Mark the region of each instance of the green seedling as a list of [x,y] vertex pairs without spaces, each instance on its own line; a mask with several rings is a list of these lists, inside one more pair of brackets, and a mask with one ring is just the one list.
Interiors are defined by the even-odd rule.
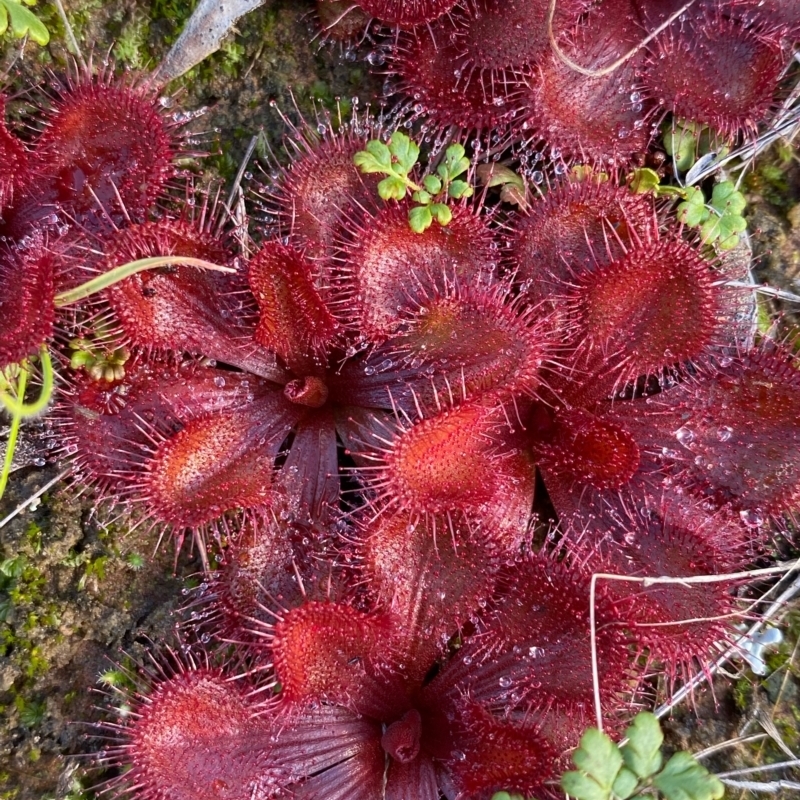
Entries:
[[636,716],[624,734],[628,742],[620,747],[605,734],[594,728],[588,729],[581,739],[580,745],[573,755],[573,761],[578,769],[564,774],[561,780],[562,789],[577,800],[625,800],[657,794],[669,800],[718,800],[724,795],[724,786],[688,753],[676,752],[664,765],[661,750],[663,736],[657,718],[648,712],[642,712]]
[[[588,728],[572,758],[577,770],[566,772],[561,779],[561,787],[565,793],[576,800],[642,800],[646,797],[662,797],[666,800],[718,800],[724,795],[724,786],[719,779],[711,774],[689,753],[677,752],[664,764],[662,753],[663,735],[657,718],[649,712],[640,712],[625,732],[626,744],[619,746],[597,728]],[[522,795],[502,791],[494,794],[491,800],[526,800]]]
[[452,145],[445,151],[445,157],[434,174],[426,174],[418,184],[409,177],[417,164],[420,152],[419,146],[405,134],[399,131],[394,133],[387,144],[376,139],[368,142],[364,150],[356,153],[352,160],[363,174],[382,174],[387,176],[378,183],[378,192],[382,199],[401,201],[410,193],[413,201],[418,204],[409,210],[409,225],[414,232],[421,233],[428,229],[435,219],[440,226],[447,226],[452,218],[452,213],[447,203],[448,199],[458,200],[472,195],[474,189],[461,177],[468,170],[470,163],[466,157],[464,148],[459,144]]
[[35,5],[37,0],[0,0],[0,35],[5,34],[10,26],[13,36],[17,38],[28,37],[41,46],[47,45],[50,39],[50,35],[44,24],[26,7]]
[[634,170],[630,179],[630,188],[637,193],[653,192],[657,196],[665,196],[680,200],[676,208],[676,216],[681,223],[689,227],[698,228],[703,244],[714,245],[721,250],[732,250],[739,242],[740,235],[746,228],[747,223],[743,216],[746,205],[745,198],[732,181],[724,181],[715,185],[710,199],[707,199],[702,189],[695,186],[681,187],[661,184],[659,175],[653,170],[648,168]]
[[[11,415],[11,423],[0,479],[0,499],[4,494],[10,474],[22,419],[38,416],[48,407],[54,387],[54,373],[48,347],[44,342],[40,349],[38,358],[41,375],[41,387],[38,399],[30,403],[25,400],[27,385],[36,359],[32,357],[0,369],[0,404]],[[110,270],[74,288],[56,295],[53,303],[58,309],[78,302],[142,271],[172,266],[189,266],[223,272],[235,272],[233,268],[217,265],[198,258],[175,256],[158,256],[133,261]],[[93,368],[105,380],[114,380],[124,375],[124,364],[129,355],[123,347],[106,356],[77,344],[73,349],[73,368],[86,367],[91,373]],[[86,340],[74,340],[92,347],[93,343]],[[0,0],[1,5],[12,0]]]

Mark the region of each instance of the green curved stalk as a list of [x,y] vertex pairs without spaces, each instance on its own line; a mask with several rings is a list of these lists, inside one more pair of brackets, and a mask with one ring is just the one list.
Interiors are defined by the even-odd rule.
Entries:
[[51,358],[46,345],[41,345],[40,356],[42,371],[42,386],[39,397],[34,403],[26,404],[24,400],[25,385],[21,378],[24,374],[26,381],[28,373],[27,360],[20,364],[20,379],[15,398],[0,390],[0,402],[12,416],[19,415],[22,419],[36,416],[45,410],[52,396],[54,384],[54,373]]
[[56,295],[54,301],[56,307],[63,307],[84,299],[142,271],[168,266],[192,266],[204,269],[228,273],[234,273],[235,269],[215,264],[202,259],[183,256],[159,256],[142,259],[125,264],[108,271],[72,289]]
[[[11,427],[8,438],[2,470],[0,473],[0,497],[1,499],[5,491],[10,474],[19,431],[23,415],[20,403],[16,403],[16,408],[12,413]],[[19,398],[24,395],[28,374],[27,367],[27,363],[23,362],[20,366],[20,371],[17,384],[17,391]],[[3,391],[0,395],[5,406],[7,395]]]
[[48,347],[43,344],[40,349],[40,357],[42,373],[42,386],[39,396],[35,402],[26,404],[24,399],[29,373],[29,365],[27,359],[23,360],[19,365],[19,372],[13,398],[7,391],[0,390],[0,402],[11,416],[11,425],[7,442],[3,465],[0,474],[0,498],[3,496],[10,474],[17,441],[22,419],[36,416],[45,410],[52,396],[54,384],[54,372]]

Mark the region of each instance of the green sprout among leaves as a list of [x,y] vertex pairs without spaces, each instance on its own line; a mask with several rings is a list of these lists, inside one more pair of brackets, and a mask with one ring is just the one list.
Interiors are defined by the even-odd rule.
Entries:
[[681,223],[689,227],[698,228],[703,244],[715,245],[721,250],[730,250],[737,246],[740,234],[746,229],[747,223],[742,215],[746,205],[745,198],[732,181],[724,181],[715,185],[712,191],[711,198],[707,199],[702,189],[695,186],[678,187],[667,185],[661,185],[659,176],[653,169],[642,168],[634,171],[630,185],[632,190],[638,193],[653,192],[658,196],[671,196],[681,201],[676,208],[676,216]]
[[[4,494],[11,471],[17,441],[22,420],[37,416],[46,409],[52,397],[54,385],[54,373],[48,346],[43,342],[38,356],[41,385],[38,399],[27,403],[25,398],[28,379],[31,375],[35,358],[29,357],[16,364],[10,364],[0,369],[0,407],[11,415],[11,424],[0,474],[0,499]],[[218,265],[196,258],[170,255],[145,258],[124,264],[100,275],[72,289],[56,294],[53,304],[58,308],[68,306],[103,290],[142,271],[180,265],[233,273],[233,268]],[[117,380],[124,376],[124,365],[130,355],[125,348],[121,348],[106,356],[100,355],[96,348],[97,344],[87,340],[75,340],[73,349],[72,368],[86,368],[91,374],[93,370],[107,381]],[[0,0],[1,5],[12,0]]]
[[448,199],[458,200],[472,195],[473,189],[461,176],[468,170],[470,163],[466,157],[464,147],[457,143],[447,148],[443,162],[436,168],[436,174],[426,174],[419,185],[409,177],[417,163],[420,151],[419,146],[404,133],[398,131],[392,134],[388,144],[376,139],[368,142],[365,149],[356,153],[353,158],[354,163],[364,174],[383,174],[387,176],[378,183],[378,192],[383,200],[403,200],[409,192],[416,205],[409,210],[409,226],[417,233],[422,233],[430,227],[434,219],[443,227],[449,225],[453,214],[447,204]]
[[[639,800],[646,797],[662,797],[668,800],[718,800],[724,795],[724,786],[720,780],[710,773],[690,754],[683,752],[674,753],[665,764],[661,752],[663,736],[657,717],[648,712],[640,712],[625,732],[626,744],[619,746],[597,728],[588,728],[572,758],[578,770],[566,772],[561,779],[561,787],[569,796],[578,800]],[[521,795],[497,791],[491,800],[525,800]]]
[[26,6],[32,6],[36,4],[36,0],[0,0],[0,35],[5,34],[10,26],[13,34],[16,38],[28,37],[41,46],[47,45],[50,38],[49,32],[44,25]]

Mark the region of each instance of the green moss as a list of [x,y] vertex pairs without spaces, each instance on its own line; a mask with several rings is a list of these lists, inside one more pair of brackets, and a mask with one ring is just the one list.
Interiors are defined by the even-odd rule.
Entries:
[[735,684],[733,688],[733,699],[736,706],[740,711],[744,712],[748,710],[752,704],[753,692],[753,687],[751,681],[746,677],[741,677]]
[[787,169],[793,160],[793,152],[791,147],[779,141],[770,151],[768,155],[760,159],[757,168],[747,174],[744,183],[747,190],[758,194],[769,203],[780,208],[788,209],[792,201]]
[[138,10],[134,10],[130,19],[122,26],[113,49],[113,54],[119,62],[134,69],[144,69],[153,59],[148,47],[148,39],[150,31],[150,21],[148,17]]
[[152,22],[158,22],[163,30],[161,37],[165,44],[170,45],[176,40],[197,5],[197,0],[151,0],[150,7],[150,18]]

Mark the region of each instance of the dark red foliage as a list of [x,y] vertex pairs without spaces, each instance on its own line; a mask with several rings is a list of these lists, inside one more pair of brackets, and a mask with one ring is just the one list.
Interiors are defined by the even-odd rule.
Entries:
[[7,216],[8,231],[15,235],[23,235],[28,225],[38,223],[49,214],[55,213],[68,222],[74,222],[93,230],[108,229],[110,221],[121,227],[128,218],[142,220],[173,173],[175,146],[170,125],[155,104],[152,91],[115,81],[108,75],[65,84],[46,117],[45,126],[29,158],[31,178],[15,204],[14,213]]
[[12,133],[8,129],[5,123],[5,96],[0,94],[0,214],[4,214],[8,208],[13,202],[15,193],[23,184],[27,174],[28,156],[23,143]]
[[648,62],[645,79],[650,92],[661,100],[677,117],[707,124],[724,137],[730,139],[743,132],[752,135],[774,105],[775,90],[786,60],[779,29],[760,23],[749,24],[724,16],[720,11],[711,11],[692,19],[679,27],[670,27],[657,41],[654,54]]
[[637,443],[629,431],[616,421],[598,416],[581,409],[565,409],[552,414],[543,406],[537,406],[531,429],[532,446],[539,467],[547,474],[549,479],[564,480],[601,489],[617,489],[628,483],[640,466],[640,451]]
[[151,693],[141,699],[133,713],[134,724],[129,723],[127,741],[110,754],[110,761],[125,765],[133,765],[132,769],[116,780],[116,785],[135,787],[136,795],[144,800],[240,800],[244,797],[263,800],[273,795],[274,783],[264,753],[253,747],[253,739],[258,737],[258,723],[253,718],[244,691],[216,669],[183,669],[155,685]]
[[496,265],[496,245],[486,221],[467,206],[456,206],[453,210],[453,219],[446,228],[434,224],[421,234],[413,232],[408,225],[408,203],[382,207],[376,214],[366,217],[348,231],[348,242],[343,244],[338,266],[342,276],[339,280],[343,306],[351,326],[373,341],[380,341],[398,330],[405,321],[405,316],[414,312],[433,294],[447,291],[448,286],[488,279]]
[[[138,273],[106,290],[104,294],[120,322],[129,343],[133,345],[203,355],[266,377],[275,376],[274,355],[259,351],[253,340],[255,310],[242,277],[189,266],[178,265]],[[222,266],[231,266],[234,258],[219,240],[196,224],[164,219],[159,221],[130,226],[114,237],[101,268],[105,271],[136,260],[159,256],[186,256]]]
[[523,88],[521,84],[498,83],[494,86],[489,76],[485,81],[481,71],[477,70],[469,54],[465,53],[459,37],[459,27],[450,17],[440,21],[400,35],[389,59],[389,69],[398,76],[398,89],[401,94],[414,99],[408,107],[415,116],[425,118],[427,126],[437,133],[446,131],[451,125],[467,134],[471,132],[485,133],[503,127],[508,122]]
[[536,80],[531,82],[527,119],[530,129],[559,155],[590,162],[609,163],[627,162],[633,155],[646,149],[650,139],[649,104],[638,76],[643,64],[643,55],[637,54],[612,71],[603,72],[635,46],[641,37],[638,21],[629,0],[609,0],[590,11],[587,19],[577,24],[571,32],[560,39],[559,44],[564,55],[580,68],[598,74],[583,74],[553,52],[542,62]]
[[[63,372],[54,426],[79,480],[177,534],[217,535],[223,564],[192,603],[204,644],[233,660],[219,670],[190,663],[160,673],[118,727],[113,765],[134,764],[116,787],[144,800],[375,800],[484,800],[500,789],[550,797],[566,753],[595,717],[590,621],[590,577],[600,569],[629,577],[717,575],[746,568],[762,546],[761,518],[793,511],[800,501],[800,375],[796,357],[773,344],[754,351],[714,284],[727,276],[649,198],[617,185],[616,165],[659,164],[647,147],[656,110],[640,84],[645,47],[609,71],[671,7],[671,2],[562,3],[556,31],[562,58],[549,46],[542,3],[378,4],[363,9],[417,27],[393,32],[393,64],[413,115],[430,117],[425,135],[475,130],[499,162],[505,140],[545,141],[557,166],[540,185],[553,187],[537,201],[519,189],[519,208],[494,208],[497,186],[469,201],[450,202],[452,221],[417,234],[408,225],[411,200],[383,204],[351,159],[369,140],[390,133],[371,120],[292,128],[286,144],[293,160],[260,195],[270,221],[241,247],[174,212],[161,191],[173,174],[171,128],[146,91],[99,78],[65,87],[30,149],[0,128],[0,148],[31,181],[0,184],[9,241],[1,300],[14,337],[3,335],[0,355],[8,363],[32,354],[54,329],[53,297],[59,288],[132,260],[169,254],[233,266],[245,252],[247,269],[229,276],[178,265],[136,275],[64,316],[56,340]],[[599,703],[608,728],[615,732],[634,705],[643,668],[680,672],[729,634],[735,585],[694,588],[600,581],[595,600]],[[708,44],[723,31],[759,33],[755,64],[778,48],[768,29],[732,0],[730,15],[703,10]],[[128,348],[105,379],[67,364],[112,358],[120,344]],[[593,163],[562,178],[565,159]],[[544,159],[522,149],[523,168]],[[532,511],[548,513],[549,535]],[[60,241],[45,248],[45,228]]]
[[704,379],[683,384],[663,398],[664,407],[679,412],[682,424],[674,430],[672,469],[694,492],[719,504],[731,504],[750,525],[759,525],[767,515],[780,513],[796,506],[800,496],[800,375],[796,357],[779,346],[767,345],[761,349],[740,355],[713,367]]
[[288,237],[291,245],[306,252],[312,259],[326,259],[333,255],[334,240],[342,224],[360,207],[374,207],[376,176],[361,174],[352,161],[353,155],[364,147],[370,136],[377,133],[371,120],[354,118],[350,123],[342,123],[337,133],[325,128],[323,134],[307,125],[291,128],[285,146],[291,157],[291,162],[271,185],[260,187],[265,209],[274,220],[279,237]]
[[221,411],[189,420],[179,432],[157,445],[148,461],[142,490],[149,506],[157,518],[180,528],[195,528],[219,518],[228,509],[270,507],[273,502],[272,484],[274,462],[281,445],[299,416],[285,402],[279,393],[263,394],[244,408]]
[[[317,274],[313,265],[299,252],[274,240],[263,246],[251,261],[249,268],[249,283],[260,309],[258,325],[254,337],[258,343],[276,353],[295,374],[312,373],[327,361],[328,352],[340,327],[314,283]],[[293,395],[292,400],[314,407],[322,406],[327,398],[327,389],[312,396],[307,389],[305,393]]]
[[54,296],[55,292],[54,272],[57,258],[41,235],[36,234],[16,245],[4,245],[0,250],[0,369],[37,354],[41,345],[52,337],[55,318]]
[[590,373],[621,371],[627,381],[698,357],[711,345],[718,324],[719,290],[714,284],[715,276],[708,262],[697,249],[678,239],[660,239],[635,247],[619,260],[573,278],[566,300],[568,321],[565,327],[575,345],[575,363],[586,367]]
[[369,14],[387,23],[408,26],[421,25],[431,21],[441,16],[453,8],[459,0],[358,0],[357,4]]
[[[752,555],[745,546],[749,538],[744,524],[723,514],[709,515],[705,510],[674,498],[640,511],[634,509],[620,530],[599,543],[586,536],[577,546],[569,546],[573,553],[583,553],[587,567],[592,571],[624,576],[688,578],[728,574],[740,571],[752,561]],[[735,616],[734,581],[691,584],[641,584],[608,579],[603,581],[638,646],[647,649],[651,658],[665,665],[671,680],[679,673],[686,677],[711,656],[714,644],[731,637]]]
[[507,260],[518,281],[524,288],[532,303],[548,298],[553,304],[552,294],[562,294],[564,284],[584,272],[599,268],[621,257],[638,242],[649,239],[655,228],[655,217],[650,197],[634,193],[609,181],[600,182],[590,179],[582,182],[563,182],[553,188],[542,198],[532,203],[526,214],[517,217],[509,237]]

